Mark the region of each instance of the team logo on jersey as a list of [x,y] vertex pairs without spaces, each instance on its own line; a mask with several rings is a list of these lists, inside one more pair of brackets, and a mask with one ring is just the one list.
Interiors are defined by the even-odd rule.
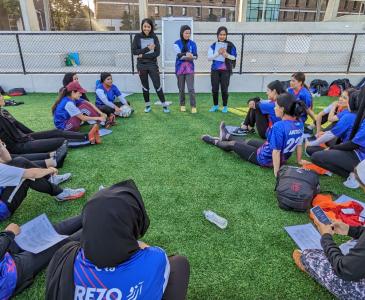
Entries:
[[141,282],[139,283],[133,287],[130,288],[130,292],[127,297],[127,300],[137,300],[139,295],[141,295],[142,291],[142,288],[143,282]]

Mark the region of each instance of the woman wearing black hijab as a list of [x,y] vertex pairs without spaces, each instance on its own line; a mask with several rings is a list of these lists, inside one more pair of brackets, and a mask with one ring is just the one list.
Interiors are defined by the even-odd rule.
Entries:
[[51,262],[47,271],[46,300],[89,299],[91,293],[94,298],[113,299],[122,299],[122,295],[133,299],[145,299],[172,299],[176,300],[185,299],[187,291],[189,274],[189,265],[186,258],[177,256],[168,258],[162,249],[155,247],[150,247],[143,243],[138,241],[146,232],[149,226],[149,219],[140,193],[132,180],[128,180],[98,192],[84,207],[82,215],[83,230],[80,243],[71,241],[57,252]]
[[222,26],[217,29],[217,42],[215,42],[209,47],[208,54],[208,60],[212,61],[211,72],[212,95],[213,97],[213,105],[209,111],[214,112],[218,111],[219,107],[218,99],[219,93],[219,87],[221,88],[223,107],[222,112],[227,114],[228,110],[228,90],[230,79],[233,69],[235,66],[237,54],[236,49],[233,43],[227,40],[228,31],[226,27]]

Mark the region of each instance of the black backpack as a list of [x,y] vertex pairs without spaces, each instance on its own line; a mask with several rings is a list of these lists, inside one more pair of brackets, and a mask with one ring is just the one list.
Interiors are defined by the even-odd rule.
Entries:
[[304,212],[311,207],[312,200],[320,191],[319,176],[312,171],[301,168],[290,166],[282,166],[278,172],[277,181],[275,189],[277,196],[278,204],[281,209],[300,212]]
[[310,88],[315,89],[317,93],[318,93],[322,96],[326,96],[328,92],[329,88],[329,85],[327,81],[318,79],[314,79],[310,84]]

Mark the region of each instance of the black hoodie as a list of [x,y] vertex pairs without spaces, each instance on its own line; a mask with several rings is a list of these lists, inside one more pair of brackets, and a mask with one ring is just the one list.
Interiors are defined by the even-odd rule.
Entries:
[[[145,70],[158,69],[157,60],[157,58],[160,54],[160,44],[157,36],[155,33],[151,33],[148,37],[143,33],[139,33],[134,36],[134,38],[132,44],[132,51],[133,55],[138,55],[142,54],[142,58],[137,58],[137,70]],[[147,54],[150,50],[148,47],[146,47],[142,49],[141,46],[141,39],[149,39],[147,38],[151,38],[154,40],[155,48],[153,53]]]

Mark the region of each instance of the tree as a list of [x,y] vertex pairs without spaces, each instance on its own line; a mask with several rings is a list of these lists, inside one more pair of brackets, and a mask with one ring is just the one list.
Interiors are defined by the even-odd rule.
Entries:
[[21,13],[20,8],[19,1],[9,0],[3,0],[3,6],[6,10],[8,15],[12,15],[17,19],[21,17]]
[[58,30],[68,30],[71,22],[71,19],[80,16],[82,9],[82,5],[81,0],[50,0],[51,14],[52,19],[54,27]]

